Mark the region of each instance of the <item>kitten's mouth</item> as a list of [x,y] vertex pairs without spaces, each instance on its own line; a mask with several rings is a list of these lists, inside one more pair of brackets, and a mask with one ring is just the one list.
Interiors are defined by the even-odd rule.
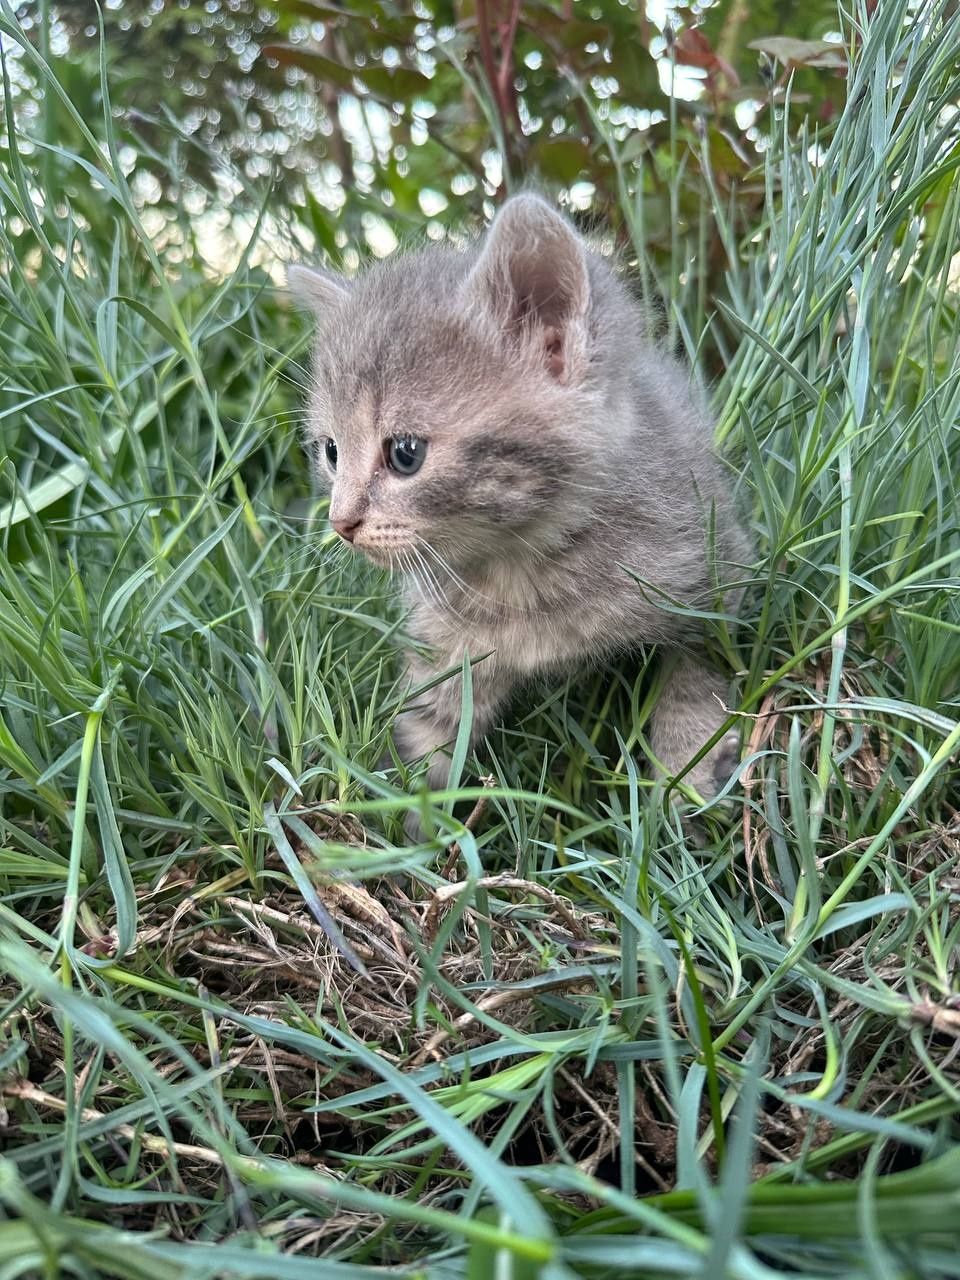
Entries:
[[403,558],[403,553],[411,548],[412,544],[407,538],[384,536],[375,534],[365,535],[362,531],[353,540],[353,549],[379,567],[393,569],[400,569]]
[[397,526],[370,526],[362,524],[346,539],[352,551],[363,556],[377,567],[404,574],[415,574],[419,566],[429,576],[441,569],[453,573],[445,557],[449,552],[442,552],[415,529]]
[[354,549],[370,561],[379,567],[394,568],[397,562],[397,551],[388,547],[361,545],[355,545]]

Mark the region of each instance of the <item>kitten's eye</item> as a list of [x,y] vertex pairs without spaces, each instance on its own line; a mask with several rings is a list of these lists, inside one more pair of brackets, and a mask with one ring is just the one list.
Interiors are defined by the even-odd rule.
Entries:
[[388,463],[391,468],[401,475],[410,476],[416,473],[423,464],[427,447],[427,442],[420,438],[408,435],[396,437],[389,441],[388,450]]
[[325,456],[328,464],[333,471],[337,470],[338,450],[335,441],[331,438],[327,438],[324,445]]

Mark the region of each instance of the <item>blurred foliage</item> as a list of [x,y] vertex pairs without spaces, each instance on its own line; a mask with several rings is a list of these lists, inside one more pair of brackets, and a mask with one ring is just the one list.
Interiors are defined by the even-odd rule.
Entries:
[[[531,180],[559,193],[588,226],[599,221],[625,246],[641,237],[654,271],[692,274],[704,308],[726,263],[715,225],[703,224],[704,187],[713,187],[731,208],[738,231],[754,225],[764,194],[749,172],[786,97],[806,118],[829,123],[842,99],[846,66],[833,0],[721,0],[711,5],[678,3],[655,9],[611,0],[420,0],[416,5],[298,0],[107,0],[102,16],[114,109],[136,150],[143,201],[163,207],[199,209],[230,205],[245,182],[280,188],[273,201],[330,256],[388,250],[395,239],[423,229],[437,239],[475,222],[512,187]],[[89,0],[21,4],[18,16],[40,41],[47,9],[53,15],[54,51],[74,102],[88,100],[90,121],[100,113],[98,18]],[[698,252],[678,261],[680,240],[692,233]],[[57,139],[70,146],[69,121],[56,120]],[[171,165],[171,121],[177,124],[180,152]],[[626,194],[638,214],[633,228],[624,216]]]

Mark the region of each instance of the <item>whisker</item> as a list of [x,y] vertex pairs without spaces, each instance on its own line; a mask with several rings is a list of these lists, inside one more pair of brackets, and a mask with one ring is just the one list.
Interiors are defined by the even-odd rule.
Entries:
[[419,543],[424,549],[432,555],[442,570],[465,592],[469,592],[472,588],[457,573],[441,553],[426,539],[420,535],[416,535]]
[[514,530],[507,528],[506,530],[510,535],[514,537],[526,547],[542,562],[547,560],[546,555]]
[[[448,575],[460,589],[468,603],[471,599],[483,601],[503,609],[511,607],[506,603],[485,595],[471,585],[467,583],[456,573],[438,550],[425,539],[421,538],[421,544],[426,552],[429,552],[437,563],[442,573]],[[462,617],[460,611],[451,607],[451,611]]]
[[282,420],[300,423],[308,422],[310,417],[308,410],[292,409],[277,411],[246,420],[242,425],[247,426],[255,426],[267,422],[276,422]]
[[[422,574],[424,583],[433,601],[442,611],[457,612],[446,597],[438,580],[416,547],[410,547],[410,552]],[[415,575],[418,581],[419,577]]]
[[438,549],[421,537],[420,542],[426,552],[430,553],[439,565],[442,571],[450,577],[460,589],[467,601],[474,600],[496,608],[502,611],[527,616],[544,616],[544,610],[527,607],[490,596],[464,581],[455,571]]
[[[267,352],[277,356],[286,364],[301,373],[308,381],[312,373],[308,367],[295,360],[279,348],[241,329],[236,323],[226,326],[243,335],[244,342],[251,342]],[[283,372],[281,367],[273,370],[280,376]]]
[[602,486],[595,486],[587,485],[561,477],[554,476],[551,482],[556,484],[586,492],[599,494],[605,496],[609,496],[609,489]]
[[403,574],[414,586],[424,603],[442,608],[442,603],[438,601],[426,575],[422,574],[407,551],[399,551],[397,555],[398,563]]

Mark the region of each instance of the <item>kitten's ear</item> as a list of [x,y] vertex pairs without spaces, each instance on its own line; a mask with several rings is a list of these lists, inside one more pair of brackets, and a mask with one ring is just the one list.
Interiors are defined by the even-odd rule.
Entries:
[[298,302],[320,315],[326,314],[343,303],[349,297],[349,286],[343,278],[329,272],[300,265],[290,265],[287,270],[287,280],[289,288]]
[[527,193],[508,200],[492,224],[466,285],[471,302],[490,312],[505,331],[534,342],[536,354],[550,374],[563,383],[579,382],[587,369],[587,319],[590,291],[585,245],[569,223],[545,201]]

